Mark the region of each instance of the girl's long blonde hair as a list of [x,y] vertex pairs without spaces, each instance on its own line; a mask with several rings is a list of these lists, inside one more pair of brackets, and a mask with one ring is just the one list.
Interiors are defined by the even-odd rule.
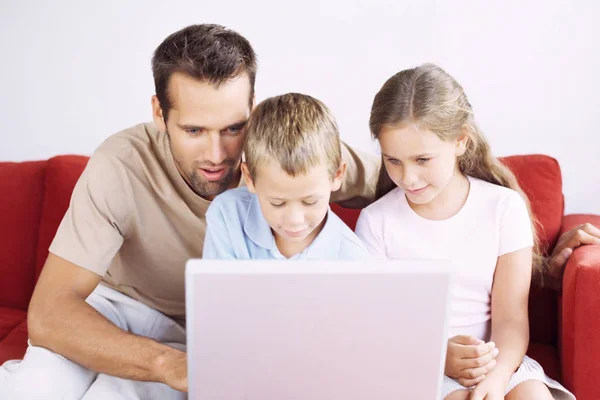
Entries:
[[[529,211],[534,237],[534,267],[540,269],[542,265],[539,240],[536,231],[536,221],[531,211],[529,200],[520,187],[514,174],[494,157],[487,141],[475,121],[472,108],[463,89],[458,82],[437,65],[426,64],[415,68],[401,71],[387,80],[375,97],[372,107],[369,124],[372,136],[377,139],[383,126],[397,126],[407,123],[414,123],[433,132],[442,140],[446,141],[456,139],[466,133],[469,137],[465,153],[458,158],[458,167],[463,174],[517,191],[525,201]],[[377,199],[395,187],[382,162],[377,189]]]

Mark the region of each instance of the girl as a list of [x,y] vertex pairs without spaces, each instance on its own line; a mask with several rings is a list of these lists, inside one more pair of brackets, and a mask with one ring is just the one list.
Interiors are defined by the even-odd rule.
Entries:
[[362,211],[357,226],[357,234],[375,255],[390,258],[434,258],[450,260],[457,268],[449,321],[449,337],[459,334],[470,335],[487,342],[491,339],[499,350],[494,368],[474,387],[467,388],[447,376],[443,379],[442,398],[483,400],[510,399],[575,399],[572,395],[557,382],[547,377],[538,363],[525,355],[529,340],[527,307],[532,265],[537,261],[537,244],[527,202],[513,174],[493,157],[488,144],[475,122],[471,107],[461,86],[442,69],[434,65],[423,66],[399,72],[388,80],[375,97],[370,118],[371,133],[380,143],[383,161],[378,191],[380,199]]

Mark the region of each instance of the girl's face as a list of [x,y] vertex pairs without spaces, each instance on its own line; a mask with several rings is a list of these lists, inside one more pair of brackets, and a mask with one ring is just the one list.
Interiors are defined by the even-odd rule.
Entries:
[[414,124],[407,124],[400,127],[382,127],[378,139],[380,144],[385,167],[390,177],[397,186],[403,189],[409,202],[418,205],[427,205],[444,191],[453,178],[460,175],[457,163],[457,157],[464,154],[468,136],[463,136],[457,139],[446,141],[441,140],[436,134],[426,129],[421,129]]

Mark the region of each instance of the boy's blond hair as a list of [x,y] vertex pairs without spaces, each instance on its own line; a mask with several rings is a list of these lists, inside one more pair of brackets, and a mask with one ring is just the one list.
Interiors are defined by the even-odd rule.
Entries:
[[327,166],[332,179],[341,164],[341,147],[337,123],[330,110],[320,101],[310,96],[296,93],[290,93],[269,98],[260,103],[253,111],[246,126],[246,136],[244,149],[246,162],[251,178],[255,181],[257,168],[263,163],[275,161],[290,176],[307,173],[310,168],[323,164]]

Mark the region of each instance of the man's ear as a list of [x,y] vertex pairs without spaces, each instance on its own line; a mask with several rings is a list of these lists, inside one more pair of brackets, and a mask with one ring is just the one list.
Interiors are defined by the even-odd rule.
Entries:
[[161,106],[159,101],[156,95],[153,95],[151,99],[152,111],[153,121],[155,125],[156,125],[160,132],[166,132],[166,124]]
[[242,162],[241,165],[241,170],[248,188],[249,192],[254,193],[256,193],[253,180],[252,179],[247,165],[246,162]]
[[346,161],[342,160],[338,168],[333,177],[331,188],[332,193],[333,192],[339,190],[343,182],[345,175],[347,167]]

